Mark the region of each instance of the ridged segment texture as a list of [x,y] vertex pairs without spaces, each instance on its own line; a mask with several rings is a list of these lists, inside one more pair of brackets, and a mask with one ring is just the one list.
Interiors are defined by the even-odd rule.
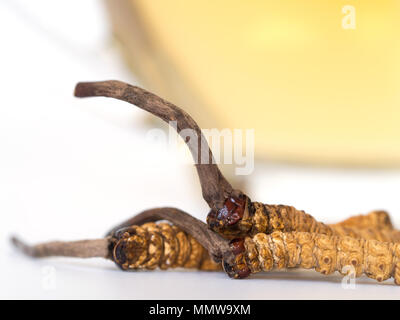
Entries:
[[377,210],[379,211],[373,211],[365,215],[361,215],[353,216],[343,221],[333,225],[334,226],[349,227],[365,229],[370,228],[374,228],[384,230],[393,230],[393,225],[390,218],[389,214],[385,211]]
[[305,232],[290,232],[286,233],[277,231],[271,234],[261,233],[257,234],[252,237],[246,237],[244,241],[245,251],[237,256],[236,262],[239,268],[243,268],[242,264],[245,263],[252,273],[277,269],[295,268],[314,269],[319,272],[326,275],[337,271],[345,275],[350,270],[354,270],[354,275],[358,277],[363,274],[380,282],[393,277],[396,284],[400,284],[400,244],[384,242],[373,240],[358,239],[347,236],[336,236]]
[[136,269],[154,269],[159,268],[163,270],[173,268],[190,268],[204,270],[221,270],[221,264],[214,262],[210,257],[206,249],[202,246],[191,236],[179,228],[168,223],[147,223],[140,226],[132,226],[121,230],[116,233],[114,241],[113,254],[113,259],[123,270]]
[[248,233],[240,236],[252,236],[261,233],[269,234],[276,231],[289,232],[297,231],[298,232],[306,232],[329,235],[344,236],[349,236],[360,239],[385,241],[386,242],[400,242],[400,232],[392,227],[389,216],[385,212],[379,211],[374,211],[367,215],[362,215],[350,218],[341,223],[333,225],[328,225],[318,221],[310,215],[291,206],[281,205],[267,205],[253,201],[251,213],[245,222],[252,225]]

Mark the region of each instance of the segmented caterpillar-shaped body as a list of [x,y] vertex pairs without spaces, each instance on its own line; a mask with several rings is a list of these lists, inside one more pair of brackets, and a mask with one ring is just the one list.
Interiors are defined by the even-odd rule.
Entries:
[[353,216],[341,222],[331,225],[334,226],[348,227],[352,228],[365,229],[373,228],[371,229],[389,230],[393,230],[393,225],[391,219],[389,215],[386,211],[379,210],[377,211],[373,211],[365,215],[361,215]]
[[210,257],[206,249],[202,246],[191,236],[177,227],[168,223],[147,223],[140,226],[131,226],[117,231],[113,237],[112,242],[112,257],[115,263],[124,270],[133,269],[147,269],[151,270],[157,268],[164,269],[183,267],[204,270],[221,270],[221,264],[213,261]]
[[229,275],[235,278],[241,278],[253,273],[275,269],[294,268],[314,269],[323,274],[330,274],[336,271],[346,275],[351,267],[357,277],[363,274],[380,282],[393,277],[396,284],[400,285],[400,243],[391,243],[374,240],[357,239],[349,236],[344,237],[304,232],[291,232],[285,233],[277,231],[270,234],[260,233],[253,236],[231,241],[231,247],[236,256],[234,265],[224,265],[225,269]]
[[215,231],[225,238],[229,239],[242,238],[248,236],[253,236],[259,233],[263,233],[270,234],[275,231],[288,232],[306,232],[330,235],[343,236],[348,236],[370,240],[377,240],[391,242],[400,242],[400,232],[393,229],[388,214],[381,211],[372,212],[367,215],[354,217],[336,225],[328,225],[318,221],[310,215],[291,206],[281,205],[269,205],[257,202],[252,202],[246,197],[242,199],[229,198],[225,203],[225,206],[217,213],[211,212],[208,216],[207,221],[211,229]]
[[358,224],[350,224],[349,221],[333,225],[327,225],[318,221],[310,215],[291,206],[277,205],[264,205],[260,203],[254,203],[254,207],[253,226],[250,235],[261,233],[271,233],[275,231],[292,232],[292,231],[316,233],[321,234],[341,236],[349,236],[355,238],[369,240],[377,240],[387,242],[400,242],[400,232],[389,228],[381,228],[381,223],[375,224],[375,227],[367,227],[365,223],[369,220],[379,219],[380,213],[374,212],[364,216],[358,217]]

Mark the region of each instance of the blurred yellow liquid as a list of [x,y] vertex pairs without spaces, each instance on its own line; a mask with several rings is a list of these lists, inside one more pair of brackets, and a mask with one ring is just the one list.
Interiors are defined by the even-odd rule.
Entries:
[[122,45],[128,61],[147,87],[178,104],[199,120],[202,127],[255,129],[256,154],[259,158],[310,163],[354,165],[400,165],[400,1],[354,0],[343,1],[331,0],[266,0],[262,1],[208,0],[108,0],[108,5],[115,33]]

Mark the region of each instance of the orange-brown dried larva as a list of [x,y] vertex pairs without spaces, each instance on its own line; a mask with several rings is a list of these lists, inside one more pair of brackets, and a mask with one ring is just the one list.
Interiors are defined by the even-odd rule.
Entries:
[[[354,217],[337,224],[327,225],[318,221],[310,215],[291,206],[283,205],[270,205],[257,202],[253,202],[247,197],[247,205],[243,215],[235,215],[235,223],[225,223],[219,220],[217,224],[214,219],[215,211],[211,212],[208,218],[210,228],[225,238],[230,239],[249,236],[253,236],[258,233],[263,232],[270,234],[275,231],[288,232],[292,231],[341,236],[349,236],[360,239],[385,241],[390,242],[400,242],[400,231],[393,229],[388,214],[385,212],[379,211],[373,212],[367,215]],[[231,211],[225,210],[227,212]]]
[[[308,233],[304,232],[294,232],[286,233],[276,232],[269,235],[264,233],[249,237],[245,241],[246,246],[251,252],[247,253],[248,268],[254,265],[254,258],[255,250],[257,250],[261,268],[251,268],[255,271],[259,269],[269,271],[274,266],[279,269],[283,266],[283,261],[287,262],[287,267],[296,267],[308,269],[313,269],[324,274],[328,274],[337,271],[345,275],[351,273],[358,277],[363,274],[380,282],[393,277],[396,284],[400,284],[400,244],[383,242],[372,240],[356,239],[348,236],[342,237]],[[239,259],[237,262],[243,268],[243,260]]]
[[135,226],[126,227],[115,233],[111,242],[113,245],[113,259],[123,270],[134,269],[153,269],[157,268],[164,269],[181,267],[188,268],[195,268],[203,270],[219,270],[222,268],[220,263],[215,263],[204,248],[191,236],[179,228],[168,223],[157,223],[152,222],[146,223],[141,226]]

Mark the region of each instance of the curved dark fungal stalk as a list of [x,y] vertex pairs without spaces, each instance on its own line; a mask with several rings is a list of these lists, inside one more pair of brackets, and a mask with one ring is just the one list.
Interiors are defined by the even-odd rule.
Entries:
[[[93,97],[98,96],[115,98],[133,104],[142,109],[147,111],[168,123],[171,121],[176,121],[177,129],[178,133],[184,138],[192,154],[201,184],[202,192],[203,197],[211,209],[208,215],[207,222],[211,229],[227,237],[237,233],[246,234],[250,212],[249,210],[251,202],[250,199],[239,190],[235,190],[225,178],[220,171],[214,160],[212,153],[205,138],[196,122],[184,111],[180,108],[167,101],[143,89],[119,81],[109,80],[110,81],[92,82],[81,82],[76,85],[75,92],[75,97]],[[184,134],[181,134],[183,129],[191,129],[196,133],[197,139],[196,143],[191,143]],[[201,163],[204,159],[208,160],[207,163]],[[205,157],[203,153],[207,153]]]
[[[212,153],[205,138],[196,122],[183,110],[169,102],[141,88],[123,82],[112,80],[107,81],[95,82],[82,82],[77,84],[74,93],[76,97],[93,97],[98,96],[114,98],[133,104],[142,109],[147,111],[168,123],[172,121],[176,121],[177,131],[185,141],[189,148],[193,157],[201,184],[203,197],[212,210],[218,210],[223,208],[225,200],[232,196],[237,197],[241,195],[241,192],[233,189],[229,182],[224,177],[215,163]],[[194,131],[198,141],[191,141],[182,130],[189,129]]]

